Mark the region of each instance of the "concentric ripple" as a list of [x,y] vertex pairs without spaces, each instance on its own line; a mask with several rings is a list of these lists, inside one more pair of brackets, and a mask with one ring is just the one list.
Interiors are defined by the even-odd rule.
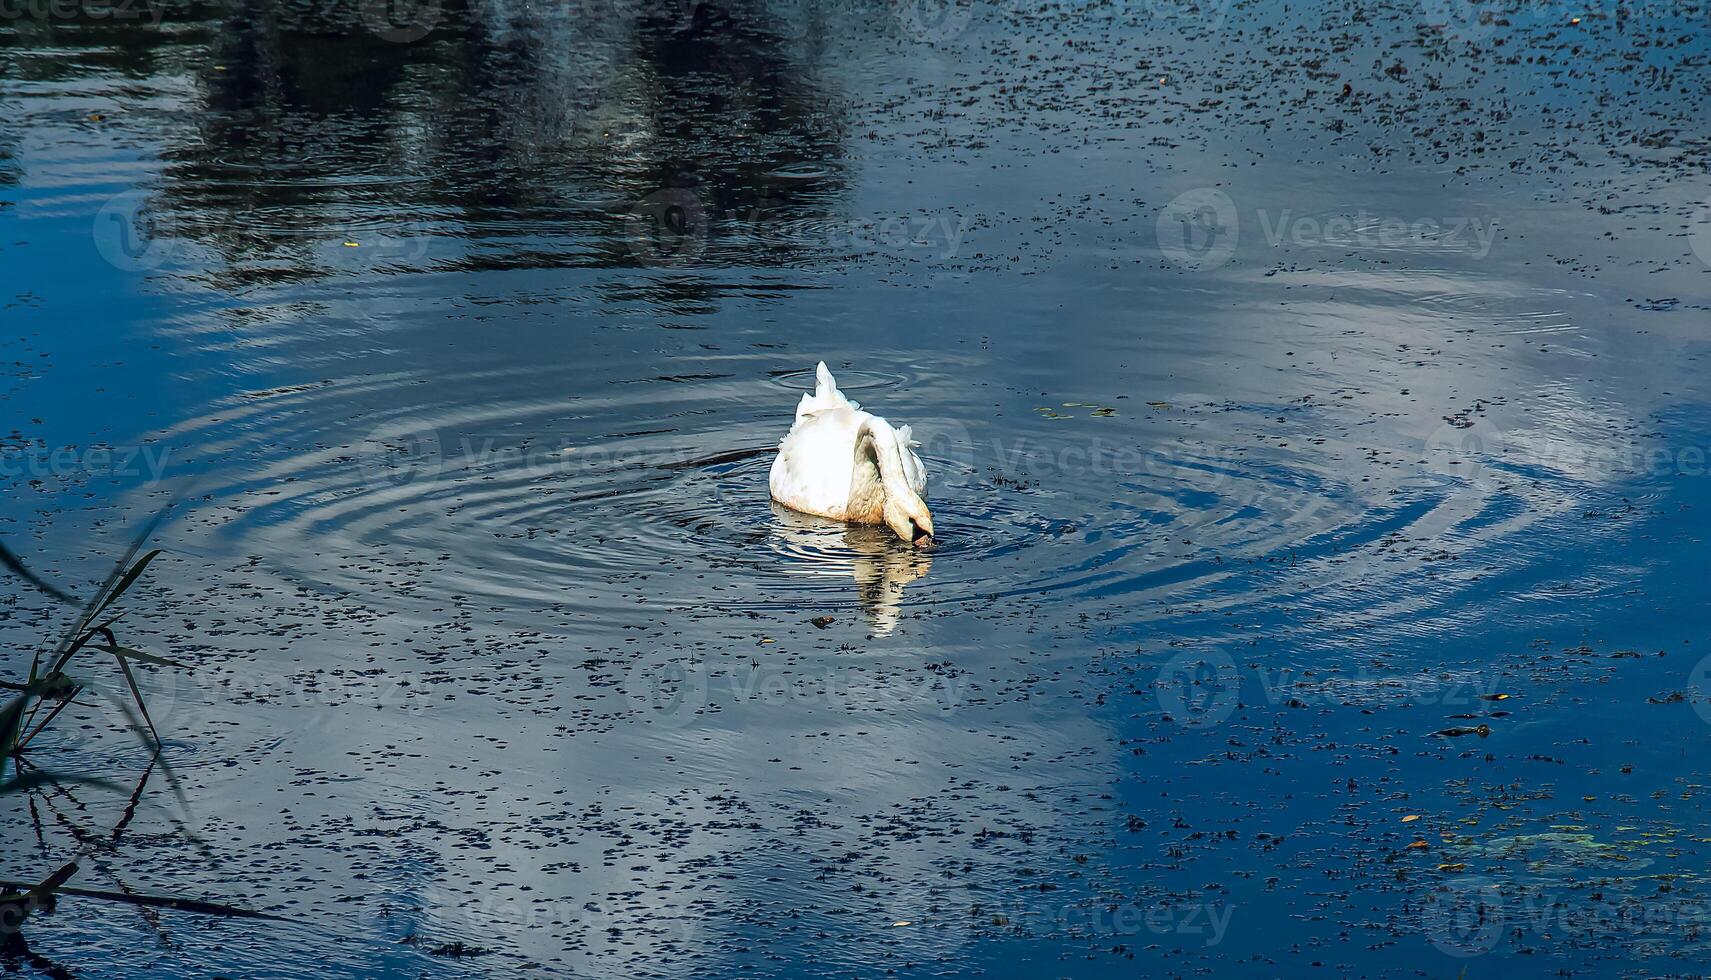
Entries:
[[[198,516],[227,548],[263,556],[290,579],[404,612],[468,599],[522,619],[541,609],[561,610],[593,628],[619,629],[627,616],[681,610],[764,615],[860,615],[875,632],[890,633],[911,617],[1052,603],[1149,619],[1173,607],[1234,609],[1278,599],[1325,607],[1340,620],[1426,615],[1438,594],[1416,589],[1401,610],[1387,581],[1418,566],[1396,543],[1433,532],[1471,543],[1497,540],[1560,508],[1534,490],[1528,505],[1493,480],[1462,480],[1453,467],[1379,462],[1334,445],[1306,455],[1272,443],[1266,414],[1286,409],[1183,401],[1122,413],[1074,408],[984,413],[950,379],[930,374],[839,371],[852,396],[915,424],[930,475],[929,499],[941,537],[916,550],[881,528],[848,527],[797,514],[770,502],[766,484],[774,448],[812,371],[767,371],[768,359],[742,358],[683,375],[633,374],[571,397],[554,369],[477,368],[431,382],[402,370],[248,393],[168,435],[218,472],[220,502]],[[1291,409],[1301,429],[1325,422]]]

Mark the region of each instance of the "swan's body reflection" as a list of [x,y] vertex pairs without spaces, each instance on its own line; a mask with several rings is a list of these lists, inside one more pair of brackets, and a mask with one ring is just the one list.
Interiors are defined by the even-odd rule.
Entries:
[[891,634],[900,620],[904,587],[928,574],[932,563],[930,549],[914,547],[900,539],[885,525],[853,525],[810,516],[772,502],[771,507],[775,517],[774,532],[782,538],[788,551],[803,558],[810,574],[851,574],[856,582],[858,599],[874,635],[883,636]]

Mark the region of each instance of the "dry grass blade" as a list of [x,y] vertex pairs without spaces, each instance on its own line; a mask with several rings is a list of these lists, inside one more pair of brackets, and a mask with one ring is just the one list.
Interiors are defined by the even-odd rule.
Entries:
[[4,545],[0,543],[0,565],[46,594],[60,601],[70,604],[75,604],[76,600],[72,595],[44,580],[31,571]]
[[90,627],[90,622],[109,607],[131,587],[150,563],[162,553],[157,549],[148,553],[127,568],[124,564],[117,565],[114,572],[80,615],[76,625],[61,642],[55,669],[61,669],[78,650],[96,635],[105,631],[104,627]]
[[[28,717],[22,718],[17,730],[18,736],[13,744],[7,746],[7,754],[15,756],[20,753],[63,711],[68,707],[82,690],[82,686],[62,673],[54,672],[32,682],[22,701],[34,700]],[[47,717],[38,722],[34,719],[37,709],[50,700],[54,701],[54,705],[49,711]]]
[[103,652],[109,653],[121,660],[134,660],[158,666],[174,667],[188,669],[184,663],[122,646],[106,644],[92,644],[87,648]]
[[24,685],[7,685],[20,693],[0,709],[0,760],[12,757],[26,745],[29,739],[24,733],[26,707],[52,697],[68,697],[76,691],[76,684],[62,674],[54,673],[35,679]]
[[147,711],[146,705],[138,687],[133,673],[126,658],[122,656],[116,656],[116,660],[119,665],[137,708],[146,724],[152,745],[158,753],[160,742],[158,733]]
[[[115,584],[131,570],[140,573],[140,569],[130,563],[132,559],[158,527],[170,508],[162,507],[132,540],[125,552],[116,562],[101,586],[89,600],[73,627],[63,638],[56,654],[62,656],[69,645],[84,634],[93,618],[136,579],[133,574],[121,588],[115,589]],[[158,552],[150,554],[143,564],[152,559]]]

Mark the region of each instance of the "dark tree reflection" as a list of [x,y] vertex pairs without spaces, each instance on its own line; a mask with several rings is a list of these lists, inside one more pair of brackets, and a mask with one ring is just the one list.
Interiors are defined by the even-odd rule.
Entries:
[[[366,260],[369,268],[460,270],[578,266],[613,268],[658,266],[688,273],[661,287],[697,296],[698,267],[801,263],[824,251],[842,205],[843,126],[836,99],[817,76],[818,31],[810,13],[782,24],[756,3],[662,3],[643,9],[631,0],[561,6],[451,0],[437,10],[432,31],[408,44],[385,39],[356,2],[242,0],[234,7],[149,34],[194,81],[195,104],[160,118],[163,178],[140,205],[138,228],[185,245],[171,254],[204,270],[214,284],[236,288],[330,275]],[[687,207],[659,209],[659,200],[687,202]]]

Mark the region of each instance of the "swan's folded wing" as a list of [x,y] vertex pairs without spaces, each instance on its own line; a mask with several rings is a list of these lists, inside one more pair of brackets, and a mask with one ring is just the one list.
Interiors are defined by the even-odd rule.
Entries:
[[919,495],[924,496],[926,491],[926,474],[924,465],[913,449],[919,448],[921,444],[913,439],[912,426],[902,425],[894,429],[901,449],[902,465],[907,483]]
[[798,510],[827,517],[840,517],[848,498],[853,462],[854,433],[862,420],[855,412],[834,410],[812,414],[798,424],[782,442],[770,473],[769,482],[773,498]]

